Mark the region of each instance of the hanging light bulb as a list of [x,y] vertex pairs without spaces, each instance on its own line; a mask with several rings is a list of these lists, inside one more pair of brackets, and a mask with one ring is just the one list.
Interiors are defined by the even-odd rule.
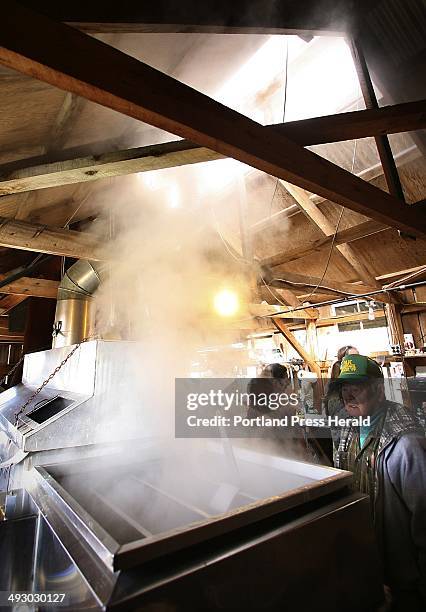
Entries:
[[232,316],[236,314],[239,308],[239,301],[238,296],[233,290],[223,289],[216,294],[214,298],[214,308],[217,313],[221,316],[226,317]]
[[369,302],[368,313],[368,319],[372,321],[375,320],[375,312],[374,308],[375,304],[374,300]]

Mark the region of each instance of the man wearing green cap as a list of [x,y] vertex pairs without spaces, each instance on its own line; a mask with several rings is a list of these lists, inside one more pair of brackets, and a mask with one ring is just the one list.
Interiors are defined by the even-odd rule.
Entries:
[[[342,359],[340,374],[337,381],[348,422],[338,433],[335,443],[335,467],[352,471],[354,475],[354,487],[370,496],[372,515],[384,567],[385,584],[390,587],[394,604],[393,610],[408,612],[426,611],[426,443],[425,434],[418,422],[402,405],[386,400],[383,375],[380,367],[374,360],[362,355],[348,355]],[[369,416],[369,424],[356,426],[351,419]]]

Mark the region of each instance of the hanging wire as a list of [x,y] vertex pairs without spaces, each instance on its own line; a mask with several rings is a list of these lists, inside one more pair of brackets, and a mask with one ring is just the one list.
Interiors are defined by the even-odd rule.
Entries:
[[209,198],[209,208],[211,215],[213,219],[213,223],[216,231],[220,238],[226,250],[231,257],[236,261],[245,265],[252,265],[252,262],[250,262],[243,257],[235,254],[231,249],[227,241],[223,236],[220,229],[218,220],[213,206]]
[[[330,287],[325,284],[317,284],[316,288],[324,289],[334,293],[340,294],[347,297],[348,296],[352,297],[355,293],[337,289],[332,287]],[[290,281],[286,279],[274,278],[273,281],[277,281],[297,287],[301,287],[312,286],[304,282]]]
[[[289,49],[288,38],[286,35],[285,39],[286,45],[285,55],[284,76],[284,95],[283,102],[282,123],[286,122],[285,121],[286,109],[287,105],[288,85],[288,69]],[[280,305],[285,306],[289,306],[285,302],[281,301],[277,294],[271,290],[264,277],[260,275],[261,280],[263,284],[268,290],[271,294],[274,300],[278,301]],[[275,184],[274,191],[270,203],[269,210],[269,214],[268,216],[270,220],[272,216],[272,210],[273,202],[275,198],[279,183],[279,178],[277,178]]]
[[305,299],[304,301],[309,301],[310,299],[316,292],[321,286],[328,270],[332,255],[335,242],[338,231],[343,215],[344,211],[344,207],[342,206],[336,226],[332,240],[326,264],[322,275],[318,283],[311,292]]
[[[289,37],[285,36],[286,48],[285,56],[284,73],[284,97],[283,102],[282,123],[286,122],[285,121],[286,108],[287,102],[288,80],[288,59],[289,51],[288,42],[288,38]],[[276,181],[273,194],[270,203],[269,209],[269,213],[268,217],[271,218],[272,214],[272,208],[273,202],[277,191],[279,180],[277,177]]]
[[[284,74],[284,93],[282,117],[282,123],[285,123],[285,118],[287,101],[288,81],[288,59],[289,53],[288,36],[285,36],[285,51]],[[209,206],[214,220],[215,228],[227,251],[235,261],[248,265],[252,264],[242,257],[238,257],[230,250],[228,243],[221,234],[215,213],[210,202]],[[268,218],[270,218],[272,214],[272,207],[279,183],[279,179],[277,177],[273,194],[270,202]],[[267,285],[263,277],[261,277],[264,284]]]
[[261,274],[260,276],[261,280],[263,284],[269,292],[274,299],[275,300],[282,306],[287,306],[289,305],[282,301],[281,301],[279,297],[276,293],[277,292],[273,292],[269,285],[266,282],[263,276]]
[[[314,295],[323,282],[328,270],[332,255],[334,246],[344,211],[344,207],[342,206],[333,236],[327,260],[324,270],[319,282],[309,295],[305,299],[307,302]],[[356,157],[357,145],[357,139],[354,140],[354,145],[350,172],[353,173],[354,171]],[[358,109],[358,103],[357,106]]]
[[[372,299],[373,296],[376,296],[382,293],[389,293],[395,291],[400,291],[415,287],[426,285],[426,281],[419,281],[421,282],[404,285],[398,287],[392,288],[386,291],[381,288],[364,294],[354,294],[333,299],[309,304],[308,308],[318,308],[322,306],[329,305],[339,304],[354,300],[361,301],[366,299],[364,298]],[[281,314],[303,310],[307,306],[303,306],[297,307],[288,307],[287,310],[274,313],[274,316]],[[379,302],[378,298],[374,298]]]

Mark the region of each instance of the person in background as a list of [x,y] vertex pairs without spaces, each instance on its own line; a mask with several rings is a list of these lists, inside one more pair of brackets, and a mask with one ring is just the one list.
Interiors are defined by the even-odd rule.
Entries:
[[[313,441],[307,439],[304,429],[297,425],[291,428],[285,427],[278,427],[270,428],[263,432],[263,438],[276,442],[280,448],[303,460],[324,463],[322,451]],[[259,377],[251,380],[248,385],[247,392],[256,396],[275,394],[285,394],[289,396],[295,392],[290,376],[286,367],[277,363],[273,363],[264,367]],[[247,412],[247,418],[253,418],[263,415],[274,418],[293,417],[297,412],[297,405],[292,401],[274,410],[266,406],[249,404]],[[331,463],[326,461],[327,466]]]
[[330,378],[325,398],[326,414],[329,416],[336,416],[343,408],[339,395],[338,389],[335,383],[339,376],[342,359],[348,355],[359,354],[358,348],[348,345],[340,348],[337,353],[337,359],[333,364],[331,368],[329,378]]
[[[268,395],[271,393],[286,393],[290,394],[291,380],[286,367],[278,363],[269,364],[263,368],[259,377],[251,380],[246,391],[250,394],[253,393],[257,396],[261,393]],[[264,414],[281,418],[286,415],[290,416],[296,413],[294,406],[282,407],[276,410],[271,410],[266,406],[254,405],[250,404],[247,413],[247,418],[252,418]]]
[[341,429],[335,439],[334,463],[337,468],[353,471],[354,477],[354,488],[370,496],[372,517],[383,562],[385,584],[390,588],[393,602],[392,610],[400,612],[420,612],[426,610],[426,442],[425,433],[415,418],[402,405],[386,400],[382,370],[375,361],[365,356],[354,354],[343,357],[337,382],[342,402],[349,417],[370,417],[370,425],[359,426],[349,423]]

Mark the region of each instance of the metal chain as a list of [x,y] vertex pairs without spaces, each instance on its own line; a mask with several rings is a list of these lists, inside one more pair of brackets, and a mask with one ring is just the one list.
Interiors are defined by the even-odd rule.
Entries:
[[16,427],[20,416],[28,406],[39,394],[68,361],[73,355],[80,347],[84,343],[95,338],[95,336],[85,338],[73,348],[57,367],[50,374],[21,407],[15,416],[15,427]]
[[21,365],[24,360],[25,356],[25,354],[23,354],[19,360],[11,369],[1,380],[0,378],[0,385],[1,387],[6,380],[6,379],[14,373],[17,368]]

